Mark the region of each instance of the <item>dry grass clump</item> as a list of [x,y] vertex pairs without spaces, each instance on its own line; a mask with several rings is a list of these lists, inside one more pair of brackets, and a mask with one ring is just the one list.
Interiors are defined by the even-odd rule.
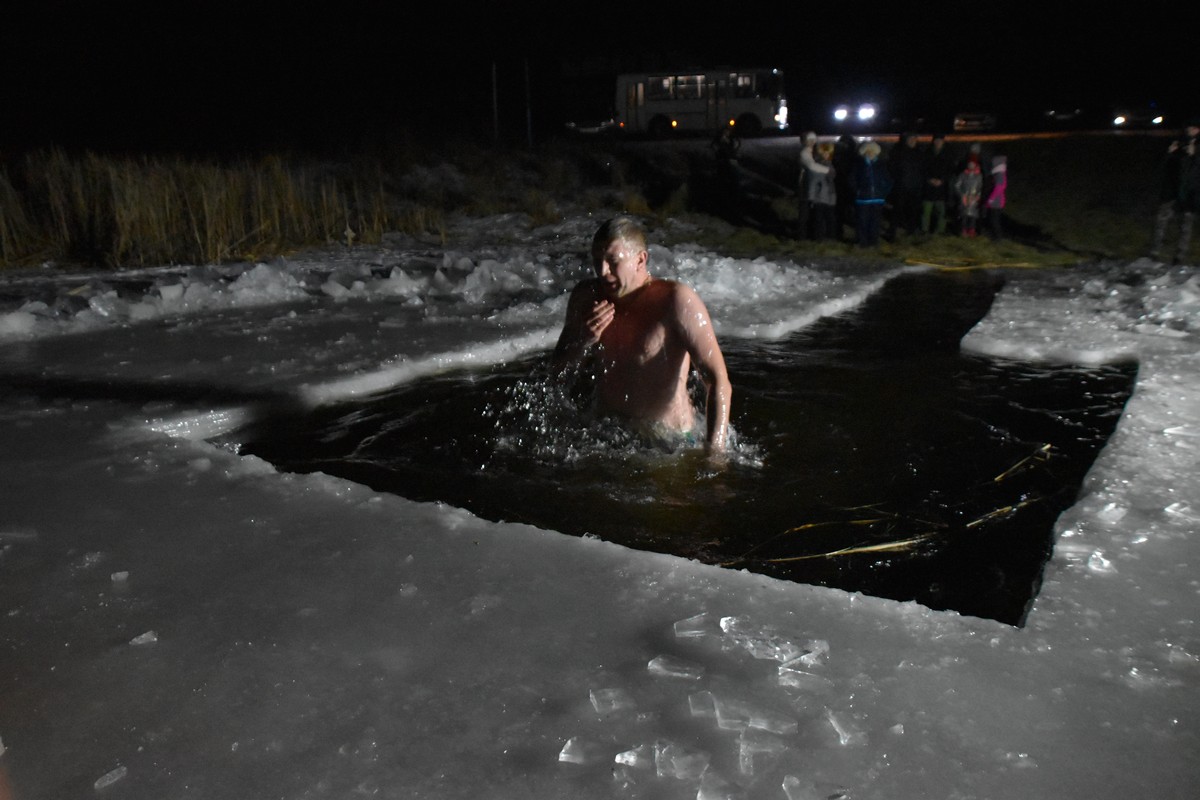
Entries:
[[384,233],[397,230],[425,233],[444,229],[440,211],[402,203],[386,186],[386,176],[319,164],[290,164],[278,157],[229,164],[176,158],[118,157],[89,154],[73,157],[60,150],[32,153],[0,173],[0,260],[5,266],[55,259],[98,266],[149,266],[176,263],[211,263],[258,258],[321,242],[378,242]]

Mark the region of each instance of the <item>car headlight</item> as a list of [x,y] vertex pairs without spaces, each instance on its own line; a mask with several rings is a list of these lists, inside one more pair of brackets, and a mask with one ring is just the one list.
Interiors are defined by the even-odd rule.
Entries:
[[844,106],[839,106],[834,110],[833,115],[834,119],[839,122],[844,121],[849,117],[849,109]]
[[1113,120],[1113,126],[1119,126],[1123,125],[1127,122],[1127,118],[1123,115],[1117,115]]
[[864,122],[873,119],[876,113],[876,110],[874,106],[869,104],[865,104],[859,107],[857,114],[859,120]]

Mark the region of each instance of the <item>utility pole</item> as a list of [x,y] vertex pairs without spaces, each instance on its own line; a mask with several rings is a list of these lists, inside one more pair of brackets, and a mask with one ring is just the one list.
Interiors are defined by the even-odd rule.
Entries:
[[497,68],[496,62],[492,61],[492,95],[493,117],[493,127],[494,141],[498,144],[500,137],[499,119],[498,108]]
[[531,151],[533,148],[532,120],[531,109],[531,101],[530,82],[529,63],[527,57],[524,61],[525,83],[526,111],[527,145]]

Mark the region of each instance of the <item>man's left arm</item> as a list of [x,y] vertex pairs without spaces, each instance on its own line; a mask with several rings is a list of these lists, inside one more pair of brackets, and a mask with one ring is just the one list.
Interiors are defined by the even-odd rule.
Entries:
[[706,385],[707,449],[711,452],[722,452],[727,448],[732,389],[723,355],[719,346],[707,308],[696,293],[690,288],[680,284],[676,292],[675,303],[676,321],[693,365],[698,369]]

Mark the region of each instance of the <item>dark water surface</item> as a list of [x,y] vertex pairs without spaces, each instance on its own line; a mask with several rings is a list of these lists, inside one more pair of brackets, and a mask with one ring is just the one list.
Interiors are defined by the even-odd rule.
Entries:
[[1056,517],[1073,503],[1084,475],[1114,428],[1137,376],[1135,364],[1094,367],[1036,365],[960,354],[959,339],[988,309],[1001,280],[994,273],[910,274],[894,280],[856,311],[824,321],[783,341],[723,341],[735,392],[733,419],[739,446],[730,464],[716,469],[696,451],[668,453],[649,447],[605,421],[586,423],[542,378],[542,359],[436,377],[360,403],[327,408],[305,416],[278,417],[235,437],[239,448],[295,472],[323,471],[417,500],[440,500],[493,520],[525,522],[575,535],[593,535],[635,548],[666,552],[806,583],[831,586],[1021,624],[1040,583]]

